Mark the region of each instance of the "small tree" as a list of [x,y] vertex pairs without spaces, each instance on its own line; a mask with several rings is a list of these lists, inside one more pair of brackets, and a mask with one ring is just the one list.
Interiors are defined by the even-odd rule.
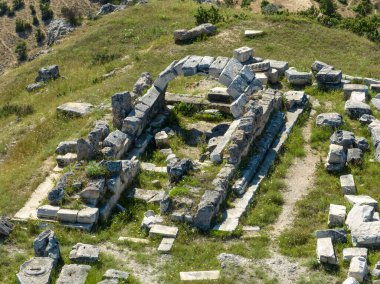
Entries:
[[34,6],[35,5],[29,5],[30,11],[31,11],[31,15],[34,15],[32,16],[36,15],[36,10]]
[[48,21],[52,19],[53,17],[53,12],[50,8],[49,3],[41,3],[40,6],[41,13],[41,17],[43,21]]
[[80,25],[82,20],[82,14],[77,10],[73,7],[62,7],[61,10],[61,12],[63,16],[71,25],[76,26]]
[[353,8],[353,10],[361,16],[366,16],[371,13],[373,9],[373,5],[370,0],[361,0],[361,1],[358,5]]
[[17,11],[18,10],[22,9],[23,8],[25,4],[23,0],[13,0],[13,9]]
[[203,6],[199,6],[195,15],[194,16],[196,20],[196,24],[198,25],[206,23],[210,23],[215,24],[224,21],[224,17],[221,14],[219,9],[212,6],[208,9],[203,8]]
[[25,41],[19,41],[17,45],[15,51],[16,54],[19,61],[25,61],[27,58],[27,46]]
[[30,32],[32,30],[32,26],[28,23],[21,19],[16,19],[16,23],[15,30],[17,33],[28,32]]
[[37,17],[38,16],[33,16],[32,23],[34,26],[39,26],[39,21]]
[[0,1],[0,16],[4,16],[9,10],[10,9],[6,1],[2,1],[1,3]]
[[35,32],[35,36],[36,40],[38,43],[42,43],[43,42],[45,38],[45,34],[42,32],[40,28],[38,28]]

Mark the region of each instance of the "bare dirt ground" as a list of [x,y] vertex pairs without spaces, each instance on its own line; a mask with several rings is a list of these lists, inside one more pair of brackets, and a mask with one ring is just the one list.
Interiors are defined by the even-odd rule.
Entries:
[[273,238],[277,238],[294,220],[295,216],[295,203],[300,200],[307,194],[308,190],[313,184],[315,168],[320,158],[318,154],[310,148],[311,126],[313,119],[310,119],[306,126],[303,129],[303,135],[305,142],[305,152],[306,156],[303,158],[297,158],[288,170],[285,180],[287,190],[283,193],[284,201],[283,209],[277,221],[273,226],[274,227],[272,234]]

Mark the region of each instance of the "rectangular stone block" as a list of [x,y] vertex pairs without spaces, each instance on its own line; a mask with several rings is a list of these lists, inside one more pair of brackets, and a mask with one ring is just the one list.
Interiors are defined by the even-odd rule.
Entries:
[[356,91],[357,92],[362,92],[366,93],[367,96],[368,92],[368,86],[359,84],[345,84],[343,87],[344,95],[344,99],[346,100],[350,99],[351,95],[351,93]]
[[160,236],[170,238],[176,238],[176,237],[178,233],[178,228],[176,227],[167,226],[155,224],[155,225],[152,226],[149,232],[149,236]]
[[283,76],[285,75],[285,71],[289,69],[289,67],[288,62],[282,61],[273,60],[269,60],[270,64],[270,67],[278,70],[279,74],[279,76]]
[[158,248],[158,252],[163,253],[161,254],[166,254],[170,253],[171,250],[175,240],[174,238],[163,238]]
[[375,92],[376,93],[380,93],[380,84],[371,84],[370,87],[371,91]]
[[38,218],[55,219],[57,218],[57,213],[60,209],[60,207],[53,206],[49,205],[43,205],[37,209],[37,216]]
[[343,251],[343,260],[346,261],[351,261],[352,258],[358,256],[359,256],[363,257],[367,259],[368,251],[368,249],[366,248],[344,248]]
[[230,58],[218,56],[210,66],[209,70],[209,74],[214,77],[217,78],[218,78],[223,70],[227,64]]
[[58,221],[63,222],[65,222],[76,223],[77,221],[78,210],[64,209],[60,209],[57,213],[57,217]]
[[264,72],[257,72],[256,75],[256,79],[260,81],[262,85],[267,85],[268,83],[268,78]]
[[233,98],[235,99],[242,95],[247,87],[249,86],[247,82],[242,76],[238,75],[237,75],[227,89],[227,93]]
[[158,78],[155,80],[154,85],[156,87],[160,90],[163,91],[165,91],[167,86],[169,82],[175,78],[177,74],[176,73],[173,67],[177,64],[177,61],[174,61],[163,71],[159,74]]
[[365,103],[367,99],[367,96],[365,92],[361,92],[355,91],[351,93],[350,101],[351,100],[360,102]]
[[333,70],[328,68],[324,68],[318,72],[315,77],[316,77],[317,82],[320,84],[338,84],[341,82],[342,76],[342,71],[340,70]]
[[188,60],[190,56],[187,56],[185,57],[180,60],[175,64],[174,65],[173,67],[177,74],[178,75],[182,75],[182,76],[184,75],[182,69],[183,64]]
[[192,76],[197,74],[198,70],[198,66],[201,62],[203,58],[202,56],[191,55],[188,59],[183,65],[182,67],[182,71],[184,76]]
[[208,91],[208,100],[212,102],[230,103],[233,101],[232,97],[228,94],[227,89],[228,88],[222,87],[216,87]]
[[331,238],[320,238],[318,239],[317,240],[317,251],[316,249],[317,254],[317,258],[319,263],[324,263],[336,265],[338,262],[336,257],[335,252]]
[[253,55],[253,49],[249,47],[240,47],[242,48],[235,49],[233,53],[233,57],[238,60],[238,61],[243,63],[244,62],[248,61]]
[[139,135],[140,132],[141,134],[143,127],[143,121],[139,118],[132,115],[127,117],[123,120],[122,130],[123,132],[128,134],[132,137],[135,137]]
[[204,73],[209,73],[209,69],[212,63],[214,62],[215,58],[210,56],[204,56],[202,60],[199,64],[198,67],[198,71]]
[[328,222],[328,226],[331,227],[341,227],[344,225],[346,214],[346,207],[341,205],[330,204]]
[[183,281],[191,281],[210,280],[216,280],[220,278],[220,271],[218,270],[215,270],[211,271],[198,271],[180,272],[179,274],[182,282]]
[[349,175],[344,175],[340,176],[340,184],[341,182],[342,193],[345,195],[355,195],[357,191],[356,190],[355,182],[352,174],[347,174]]
[[99,209],[97,208],[92,208],[88,207],[83,209],[78,212],[77,221],[79,223],[92,224],[97,223],[99,214]]
[[345,195],[344,198],[350,203],[354,205],[368,205],[373,206],[376,210],[378,203],[376,200],[369,196],[363,195]]
[[229,86],[232,82],[234,78],[238,75],[243,66],[239,61],[233,58],[231,58],[224,69],[220,75],[219,80],[220,83],[226,86]]

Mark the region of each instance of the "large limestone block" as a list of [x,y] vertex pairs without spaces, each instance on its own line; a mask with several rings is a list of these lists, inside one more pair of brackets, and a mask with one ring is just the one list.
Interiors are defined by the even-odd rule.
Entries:
[[360,256],[356,256],[351,259],[348,275],[348,277],[352,277],[356,279],[357,281],[361,282],[365,281],[364,280],[367,276],[369,272],[369,271],[366,258]]
[[340,227],[344,225],[346,214],[346,207],[341,205],[330,204],[328,222],[328,226],[331,227]]
[[344,175],[340,176],[340,180],[342,192],[345,195],[355,195],[357,191],[356,188],[354,178],[352,174],[347,174],[349,175]]
[[341,114],[335,113],[321,113],[323,114],[319,114],[316,119],[316,125],[319,126],[327,126],[335,128],[340,126],[343,125],[343,119]]
[[219,82],[224,85],[228,87],[232,82],[234,78],[238,75],[243,66],[239,61],[234,58],[231,58],[228,62],[225,67],[221,73],[219,77]]
[[318,262],[323,263],[325,263],[337,265],[338,263],[335,253],[333,245],[331,238],[320,238],[318,239],[317,240],[317,256]]
[[91,269],[91,266],[87,265],[67,264],[65,265],[64,265],[62,269],[56,284],[85,284],[89,270]]

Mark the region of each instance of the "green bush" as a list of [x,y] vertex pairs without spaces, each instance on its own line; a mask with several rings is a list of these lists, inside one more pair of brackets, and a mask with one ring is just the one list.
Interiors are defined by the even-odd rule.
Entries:
[[336,9],[336,5],[334,1],[332,0],[317,0],[317,1],[320,5],[320,10],[323,14],[331,17],[335,17],[337,14]]
[[62,7],[61,9],[61,13],[64,18],[72,25],[75,26],[79,26],[81,23],[83,18],[81,13],[73,7]]
[[36,10],[34,6],[35,5],[29,5],[30,10],[31,14],[32,15],[36,15]]
[[27,46],[25,41],[20,41],[16,46],[15,52],[19,61],[23,61],[27,59]]
[[252,1],[253,0],[242,0],[241,7],[249,7]]
[[37,17],[38,16],[33,16],[32,20],[32,24],[35,26],[39,26],[39,21]]
[[112,53],[109,53],[107,49],[106,49],[97,53],[92,56],[92,64],[95,65],[101,65],[109,62],[112,61],[117,58],[117,55]]
[[13,8],[9,8],[7,12],[7,16],[11,18],[15,16],[15,12]]
[[224,3],[227,7],[234,7],[235,5],[235,1],[233,0],[225,0]]
[[22,0],[13,0],[13,9],[17,11],[18,10],[22,9],[25,5],[24,1]]
[[186,116],[192,116],[199,110],[192,104],[180,102],[174,106],[174,112],[178,114],[178,113],[183,115]]
[[40,28],[38,28],[35,32],[35,36],[36,40],[38,43],[42,43],[43,42],[45,38],[45,34],[42,32]]
[[90,161],[86,168],[86,173],[87,177],[92,178],[94,178],[105,177],[109,175],[109,173],[105,166],[102,165],[94,161]]
[[361,2],[352,9],[361,16],[366,16],[372,12],[373,10],[373,5],[370,0],[361,0]]
[[30,32],[32,30],[32,26],[28,23],[21,19],[16,19],[16,23],[15,30],[17,33],[28,32]]
[[7,117],[13,114],[17,115],[17,116],[21,117],[32,114],[34,111],[33,107],[30,105],[20,105],[10,104],[8,103],[0,107],[0,117]]
[[52,19],[53,19],[53,12],[50,8],[49,2],[45,2],[40,4],[41,16],[42,20],[44,21],[48,21]]
[[278,6],[276,4],[270,3],[266,5],[261,8],[262,13],[265,15],[273,15],[278,13]]
[[196,20],[196,24],[198,25],[206,23],[216,24],[224,21],[225,20],[219,9],[213,6],[211,6],[209,10],[202,7],[204,6],[199,6],[194,16]]
[[0,1],[0,16],[4,16],[10,9],[6,1],[2,1],[1,3]]

